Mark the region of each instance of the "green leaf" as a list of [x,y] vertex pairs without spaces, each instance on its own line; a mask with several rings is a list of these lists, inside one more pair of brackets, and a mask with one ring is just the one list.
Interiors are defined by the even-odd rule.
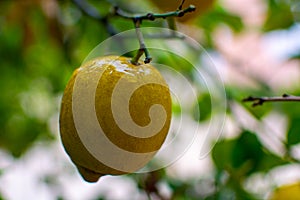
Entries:
[[267,153],[265,151],[263,158],[259,164],[256,170],[259,171],[266,172],[275,167],[278,166],[286,164],[288,164],[288,162],[277,156],[273,154]]
[[300,120],[300,114],[299,116],[291,118],[290,117],[290,121],[287,135],[287,140],[288,146],[294,145],[300,143],[300,128],[299,124]]
[[29,118],[25,115],[18,114],[20,115],[15,114],[15,116],[11,117],[7,123],[3,133],[2,131],[0,134],[0,147],[3,148],[7,149],[14,157],[20,157],[32,144],[38,137],[48,131],[46,123],[42,123],[35,119]]
[[[287,139],[287,145],[290,146],[291,146],[300,142],[300,129],[299,125],[300,117],[300,109],[299,102],[283,102],[278,105],[278,110],[280,110],[283,114],[287,115],[287,117],[289,120],[288,124]],[[300,94],[299,92],[295,92],[292,94],[297,96]]]
[[212,153],[212,157],[215,164],[218,170],[227,170],[240,176],[248,175],[254,172],[259,172],[257,171],[265,172],[276,166],[282,165],[287,163],[286,161],[279,157],[267,151],[259,140],[255,134],[249,131],[243,131],[238,138],[235,139],[219,141],[215,146]]
[[[284,113],[291,119],[296,118],[299,116],[300,116],[300,109],[299,102],[282,102],[282,104],[281,102],[279,106],[278,104],[278,108]],[[297,95],[296,93],[295,95]]]
[[199,19],[197,22],[197,24],[210,32],[215,29],[218,25],[226,23],[225,24],[227,25],[233,30],[237,32],[240,32],[244,27],[243,23],[240,17],[229,12],[224,9],[224,8],[216,6],[215,9],[206,14],[199,18]]
[[258,119],[261,119],[271,111],[274,107],[272,103],[266,103],[261,106],[257,106],[253,107],[251,102],[244,102],[243,105],[245,109],[249,111],[252,115],[254,117]]
[[172,102],[172,113],[177,116],[179,116],[180,115],[182,111],[181,112],[181,107],[179,103],[176,102]]
[[286,29],[290,27],[294,24],[294,17],[291,11],[289,1],[283,0],[269,0],[268,3],[269,4],[268,9],[268,15],[263,28],[265,31],[269,31],[279,29]]
[[289,59],[292,60],[300,60],[300,53],[296,53],[296,54],[291,55]]
[[246,173],[248,170],[249,172],[254,170],[262,159],[263,155],[262,146],[256,135],[248,131],[244,131],[237,140],[232,153],[232,162],[233,168],[241,168],[243,165],[248,164],[249,169],[246,169]]
[[152,57],[155,59],[154,63],[158,63],[161,64],[157,66],[158,69],[162,67],[161,65],[164,65],[169,66],[173,68],[178,72],[189,79],[192,79],[193,77],[194,69],[195,71],[193,64],[188,61],[187,59],[182,56],[178,56],[177,54],[163,50],[159,49],[150,49]]
[[201,122],[207,119],[211,116],[211,97],[209,93],[204,93],[199,96],[196,105],[194,106],[193,113],[194,119]]
[[222,171],[228,168],[232,168],[231,160],[232,156],[231,155],[233,151],[233,149],[236,143],[236,140],[222,140],[218,142],[217,142],[213,149],[212,154],[212,158],[218,170]]

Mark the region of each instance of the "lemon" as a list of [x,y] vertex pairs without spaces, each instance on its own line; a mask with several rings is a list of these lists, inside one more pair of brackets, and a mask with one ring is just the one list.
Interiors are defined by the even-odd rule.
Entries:
[[[183,17],[176,18],[179,20],[177,21],[185,22],[193,19],[201,15],[210,9],[213,5],[215,1],[216,0],[185,0],[183,7],[184,8],[185,8],[190,5],[194,5],[196,8],[196,10],[190,13],[186,13]],[[177,10],[179,5],[181,4],[182,0],[150,0],[153,4],[161,10],[165,12],[168,12]]]
[[102,175],[120,175],[134,172],[145,166],[153,157],[161,147],[167,135],[170,126],[171,116],[171,99],[169,87],[164,79],[158,70],[149,64],[142,64],[134,65],[130,62],[131,58],[115,56],[104,56],[92,60],[75,70],[65,89],[61,103],[60,120],[60,134],[63,145],[67,153],[84,179],[89,182],[96,182]]
[[272,200],[293,200],[300,199],[300,182],[299,182],[291,184],[282,186],[276,189],[273,193],[269,199]]

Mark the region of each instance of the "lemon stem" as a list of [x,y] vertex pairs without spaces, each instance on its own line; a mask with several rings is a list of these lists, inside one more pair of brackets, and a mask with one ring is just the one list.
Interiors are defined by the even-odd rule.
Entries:
[[136,57],[135,55],[131,61],[134,65],[138,65],[138,62],[140,58],[143,54],[145,54],[145,58],[144,63],[150,63],[152,59],[150,55],[148,50],[147,49],[145,44],[143,35],[140,29],[141,20],[138,18],[136,18],[133,20],[134,22],[136,33],[139,43],[140,46],[138,51],[136,55]]

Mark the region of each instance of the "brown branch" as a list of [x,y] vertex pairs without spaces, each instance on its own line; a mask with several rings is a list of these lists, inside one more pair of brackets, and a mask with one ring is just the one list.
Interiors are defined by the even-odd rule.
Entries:
[[242,100],[244,102],[253,102],[252,105],[253,107],[257,106],[262,105],[266,102],[300,102],[300,96],[293,96],[285,94],[281,95],[283,96],[277,97],[255,97],[249,96],[249,97]]

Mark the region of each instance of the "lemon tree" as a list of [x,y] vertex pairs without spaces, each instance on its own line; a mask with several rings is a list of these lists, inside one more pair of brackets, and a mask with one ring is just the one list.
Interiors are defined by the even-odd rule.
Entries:
[[[165,199],[262,199],[270,192],[286,194],[284,199],[296,197],[297,193],[285,186],[278,188],[275,192],[272,188],[258,187],[264,181],[269,186],[275,182],[267,178],[275,172],[287,182],[292,180],[282,174],[299,163],[298,149],[300,142],[299,132],[300,108],[299,103],[269,103],[253,108],[250,103],[244,104],[240,100],[249,96],[260,97],[280,96],[284,93],[299,96],[300,92],[297,76],[297,70],[293,71],[292,66],[298,63],[300,56],[298,48],[285,48],[285,40],[296,45],[300,9],[298,0],[269,0],[267,1],[251,1],[251,12],[244,13],[245,6],[228,7],[228,1],[219,1],[217,7],[207,14],[200,17],[190,30],[198,27],[204,31],[203,43],[209,50],[221,65],[221,73],[225,72],[226,81],[225,86],[227,99],[229,104],[226,118],[230,125],[221,140],[217,141],[211,156],[213,161],[209,166],[212,170],[204,172],[203,176],[185,167],[196,164],[193,159],[178,169],[172,167],[145,174],[133,174],[124,178],[135,183],[137,187],[129,191],[122,199],[132,199],[147,192],[154,198],[158,197],[161,190],[154,186],[169,188]],[[118,199],[114,194],[116,189],[123,189],[104,180],[90,192],[80,192],[91,187],[76,177],[70,163],[60,151],[61,145],[56,144],[60,141],[57,130],[57,113],[60,107],[58,102],[74,67],[78,65],[90,52],[93,48],[112,34],[133,28],[132,20],[111,16],[112,6],[117,5],[125,11],[135,16],[149,13],[164,14],[163,10],[155,10],[154,2],[146,1],[122,0],[124,4],[109,4],[110,0],[95,1],[89,0],[76,0],[76,2],[86,2],[83,7],[75,6],[74,1],[1,1],[0,34],[1,75],[0,82],[1,95],[0,102],[0,183],[0,199],[42,199],[73,199],[78,193],[77,199]],[[79,104],[90,89],[82,84],[82,95],[73,95],[75,90],[82,83],[91,81],[90,75],[83,81],[78,82],[78,78],[84,75],[82,68],[77,71],[72,85],[68,85],[69,94],[64,96],[64,115],[69,117],[62,119],[64,132],[63,141],[71,158],[84,176],[90,180],[95,180],[104,174],[128,173],[138,168],[124,169],[114,163],[103,162],[83,140],[78,121],[86,122],[91,121],[83,113],[80,121],[80,112],[74,112],[75,103],[86,109],[85,103]],[[149,49],[155,63],[167,63],[181,73],[193,78],[193,72],[186,66],[171,57],[155,55],[153,51]],[[206,109],[211,101],[202,92],[195,105],[199,105],[201,112],[200,118],[195,116],[196,121],[205,127],[208,123],[206,116],[218,116],[218,112],[209,112],[205,115]],[[247,45],[252,34],[258,39],[257,45],[265,47],[284,46],[277,52],[267,52],[268,62],[259,62],[265,51],[258,51],[259,55],[251,51],[253,43]],[[142,118],[133,115],[133,106],[129,107],[131,117],[136,124],[143,127]],[[144,21],[141,27],[162,25],[162,20]],[[252,70],[252,65],[260,65],[254,73],[243,73],[243,69]],[[250,25],[256,19],[264,20],[263,24],[254,27]],[[176,9],[181,2],[165,0]],[[233,76],[224,71],[232,63]],[[183,8],[193,3],[197,8],[197,13],[201,7],[192,2],[186,1]],[[155,32],[155,40],[159,42],[163,40],[169,42],[166,37],[158,38]],[[194,177],[188,178],[178,175],[190,172]],[[103,127],[99,111],[95,118]],[[99,191],[101,185],[111,184],[107,189]],[[148,122],[152,118],[151,110],[147,110]],[[132,138],[136,137],[129,130],[123,129]],[[130,99],[137,99],[138,89]],[[173,46],[177,49],[185,50],[185,46]],[[90,14],[82,12],[84,8],[89,8]],[[129,149],[117,143],[118,149]],[[99,20],[101,16],[105,18],[109,12],[108,20]],[[203,63],[203,59],[199,57],[199,68]],[[123,176],[113,180],[123,182]],[[244,128],[250,127],[252,136]],[[128,158],[124,157],[118,160],[122,163]],[[127,152],[136,153],[137,147]],[[271,69],[274,64],[281,70]],[[124,49],[121,44],[113,48]],[[194,15],[188,12],[183,18]],[[144,141],[150,137],[136,138]],[[224,100],[211,106],[219,106]],[[252,198],[246,198],[245,193],[250,194]],[[247,119],[239,111],[248,115]],[[117,154],[109,153],[112,158]],[[27,187],[18,187],[21,183]],[[137,48],[137,40],[133,44]],[[189,26],[183,26],[189,31]],[[112,26],[115,31],[110,32]],[[90,145],[96,149],[97,145]],[[190,125],[183,123],[185,127]],[[114,140],[111,135],[110,141]]]

